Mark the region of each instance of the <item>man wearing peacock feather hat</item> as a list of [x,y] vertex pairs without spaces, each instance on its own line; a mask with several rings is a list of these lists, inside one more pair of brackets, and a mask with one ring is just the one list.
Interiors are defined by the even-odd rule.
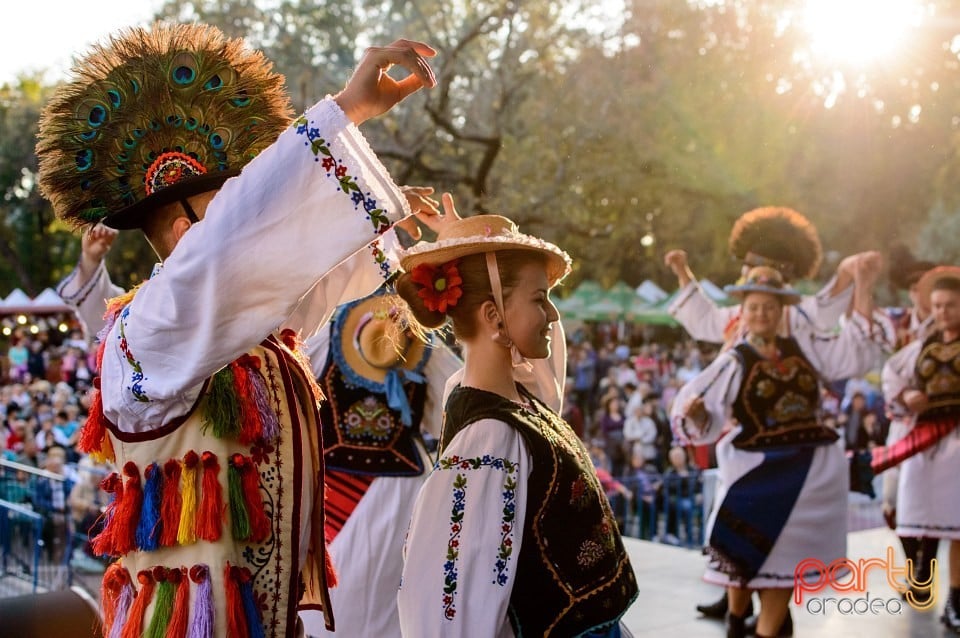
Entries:
[[[322,100],[292,122],[282,81],[261,54],[205,25],[159,25],[128,30],[91,50],[43,112],[37,150],[41,160],[40,186],[60,218],[80,228],[102,223],[117,229],[141,228],[163,263],[138,290],[111,301],[98,355],[100,375],[79,446],[93,457],[112,460],[119,470],[103,482],[114,495],[103,531],[92,540],[97,553],[118,558],[104,573],[103,593],[104,635],[293,636],[301,633],[297,609],[322,609],[329,629],[334,629],[327,588],[336,580],[324,543],[323,467],[319,441],[318,404],[321,396],[299,342],[320,328],[335,306],[373,291],[390,274],[383,248],[392,225],[408,217],[415,203],[423,216],[435,212],[421,191],[400,191],[356,127],[422,88],[435,86],[429,45],[406,40],[368,49],[342,92]],[[409,73],[396,81],[385,72],[395,64]]]

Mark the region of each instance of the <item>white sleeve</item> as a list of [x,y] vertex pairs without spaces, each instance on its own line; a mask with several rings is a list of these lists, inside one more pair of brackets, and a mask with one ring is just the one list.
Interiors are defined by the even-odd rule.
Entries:
[[393,257],[397,244],[396,231],[392,228],[380,237],[336,266],[331,275],[320,280],[300,301],[293,313],[284,320],[282,327],[294,330],[306,341],[322,330],[338,306],[362,296],[358,291],[373,292],[389,278],[395,269],[396,261]]
[[825,333],[812,331],[804,335],[795,335],[796,340],[804,354],[821,376],[828,380],[837,380],[862,376],[880,364],[882,353],[882,331],[858,313],[853,313],[851,317],[842,320],[840,332]]
[[[108,336],[101,385],[105,415],[124,432],[156,428],[190,410],[205,379],[272,333],[296,310],[304,296],[325,278],[332,290],[343,290],[351,272],[339,272],[336,267],[367,247],[391,223],[410,213],[405,199],[359,133],[331,98],[313,107],[245,168],[240,176],[227,181],[209,205],[204,219],[189,228],[159,272],[142,287],[132,303],[124,309]],[[351,291],[356,298],[370,293],[376,286]]]
[[404,548],[404,564],[398,602],[402,636],[421,638],[487,638],[513,635],[507,615],[521,544],[531,460],[523,439],[517,430],[498,420],[484,419],[469,425],[453,439],[419,493],[411,519]]
[[[710,365],[681,388],[672,402],[670,421],[674,436],[681,444],[689,444],[700,445],[710,443],[718,439],[730,414],[732,406],[740,387],[742,375],[742,366],[738,356],[734,350],[727,350],[716,357]],[[685,409],[688,402],[698,397],[703,398],[709,419],[701,432],[693,422],[685,417]]]
[[906,408],[899,403],[899,398],[903,391],[912,387],[914,382],[914,369],[923,344],[923,340],[914,340],[889,358],[884,364],[881,374],[881,386],[885,402],[892,408],[895,404],[901,411]]
[[724,333],[728,325],[739,313],[739,305],[730,307],[719,307],[704,294],[696,282],[691,282],[681,289],[667,310],[695,340],[721,344],[725,341]]
[[427,432],[436,439],[440,437],[442,426],[446,392],[446,385],[449,379],[453,378],[463,368],[463,362],[457,354],[447,346],[436,339],[436,344],[430,352],[430,356],[424,368],[424,375],[427,380],[427,391],[423,417],[421,423],[421,430]]
[[86,280],[81,280],[79,266],[75,267],[56,287],[56,291],[66,304],[74,308],[77,316],[83,328],[88,345],[92,344],[105,324],[106,301],[123,293],[123,289],[113,284],[105,267],[105,262],[101,261],[92,277]]
[[853,298],[854,288],[852,281],[845,289],[832,296],[831,291],[837,279],[835,274],[815,295],[804,295],[797,306],[813,325],[816,330],[823,331],[835,330],[838,326],[840,319],[847,311]]

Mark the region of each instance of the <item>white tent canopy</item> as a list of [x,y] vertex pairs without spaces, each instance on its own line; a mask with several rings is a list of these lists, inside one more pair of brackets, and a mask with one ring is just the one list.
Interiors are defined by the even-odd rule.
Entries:
[[649,304],[655,304],[665,299],[669,296],[666,292],[655,283],[649,280],[644,280],[636,289],[636,294]]

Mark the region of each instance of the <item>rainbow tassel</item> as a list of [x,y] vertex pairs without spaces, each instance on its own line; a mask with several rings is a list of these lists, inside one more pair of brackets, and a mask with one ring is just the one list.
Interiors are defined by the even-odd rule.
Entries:
[[262,426],[260,416],[255,402],[249,373],[247,369],[235,361],[230,364],[233,375],[236,393],[238,400],[240,427],[239,440],[242,445],[248,446],[261,439],[262,433]]
[[256,543],[264,542],[270,536],[271,522],[266,515],[262,498],[259,488],[259,474],[252,460],[248,457],[241,457],[239,464],[241,483],[250,525],[250,541]]
[[[77,441],[77,446],[79,450],[87,454],[95,461],[99,463],[112,462],[116,459],[111,441],[106,428],[106,418],[103,413],[102,396],[99,388],[95,388],[91,392],[87,419],[81,429],[80,435]],[[94,381],[99,384],[99,376]]]
[[113,519],[114,527],[114,550],[119,555],[123,555],[137,549],[136,531],[141,512],[143,495],[139,470],[133,462],[127,462],[123,467],[123,474],[127,476],[123,492],[123,496]]
[[113,495],[104,512],[105,524],[101,532],[91,540],[91,546],[95,554],[99,556],[112,556],[116,555],[115,531],[116,527],[117,511],[122,505],[124,494],[122,481],[118,473],[113,472],[102,480],[100,486],[104,492]]
[[162,522],[161,515],[161,495],[163,487],[163,473],[158,463],[151,463],[144,472],[145,481],[141,513],[136,532],[137,546],[144,551],[154,551],[159,548]]
[[215,374],[210,381],[210,389],[203,407],[204,413],[203,428],[212,428],[213,435],[219,438],[231,437],[236,438],[240,433],[240,407],[231,366],[227,366]]
[[224,583],[226,602],[227,626],[227,635],[233,638],[249,638],[249,634],[243,602],[241,597],[239,584],[240,576],[240,569],[227,562],[224,574]]
[[193,620],[191,624],[188,638],[212,638],[213,634],[215,616],[213,599],[208,566],[204,564],[198,564],[190,568],[189,577],[197,586],[193,610]]
[[141,638],[143,624],[147,608],[151,600],[155,586],[154,578],[150,570],[143,570],[138,573],[137,577],[140,584],[140,588],[136,595],[130,610],[129,617],[124,625],[120,638]]
[[170,459],[165,462],[163,470],[164,474],[161,508],[161,523],[160,546],[169,547],[176,544],[181,514],[182,502],[180,491],[181,464],[175,459]]
[[102,581],[101,598],[102,635],[110,637],[119,635],[134,598],[134,592],[129,573],[119,562],[115,562],[107,567]]
[[249,539],[251,534],[250,523],[242,483],[241,470],[243,463],[243,456],[239,454],[234,454],[230,457],[228,471],[228,487],[232,535],[234,539],[245,541]]
[[181,494],[182,504],[177,538],[178,544],[185,545],[196,542],[196,533],[195,528],[198,497],[197,492],[197,477],[199,457],[192,449],[184,455],[181,473]]
[[157,584],[155,600],[152,617],[144,636],[148,638],[164,638],[173,610],[174,584],[168,579],[168,569],[158,566],[153,569],[153,577]]
[[275,411],[272,407],[266,382],[259,372],[261,368],[261,358],[250,355],[244,355],[238,360],[248,371],[248,378],[250,382],[251,395],[261,422],[261,438],[267,442],[273,442],[280,433],[280,424]]
[[218,541],[222,533],[224,508],[222,490],[218,477],[220,468],[216,454],[206,451],[201,454],[201,463],[203,467],[202,485],[199,512],[197,523],[196,534],[198,538],[212,542]]
[[251,572],[246,568],[241,568],[238,575],[240,594],[247,626],[250,638],[265,638],[262,621],[253,590]]
[[170,620],[164,638],[186,638],[189,608],[190,584],[186,568],[182,567],[178,569],[169,569],[168,578],[175,588],[174,602]]

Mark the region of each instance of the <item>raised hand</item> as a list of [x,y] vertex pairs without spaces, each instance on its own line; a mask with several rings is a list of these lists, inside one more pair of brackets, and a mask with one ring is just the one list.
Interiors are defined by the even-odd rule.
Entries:
[[408,203],[413,214],[395,225],[401,228],[415,241],[420,240],[422,235],[421,228],[416,222],[417,219],[429,226],[428,219],[440,214],[438,201],[429,196],[434,193],[433,187],[413,186],[400,186],[402,191]]
[[[367,49],[344,89],[334,97],[347,116],[357,125],[388,110],[408,96],[423,87],[431,88],[436,85],[436,77],[426,58],[436,56],[436,51],[425,43],[401,39],[385,47],[371,47]],[[394,80],[387,72],[395,64],[406,69],[410,74],[399,80]]]
[[101,224],[97,224],[84,233],[81,240],[81,254],[80,267],[82,272],[89,276],[97,268],[108,252],[118,235],[118,231],[107,227]]
[[664,264],[670,268],[673,273],[677,276],[679,284],[682,287],[687,285],[692,279],[691,272],[688,265],[687,254],[684,250],[675,249],[666,253],[664,257]]

